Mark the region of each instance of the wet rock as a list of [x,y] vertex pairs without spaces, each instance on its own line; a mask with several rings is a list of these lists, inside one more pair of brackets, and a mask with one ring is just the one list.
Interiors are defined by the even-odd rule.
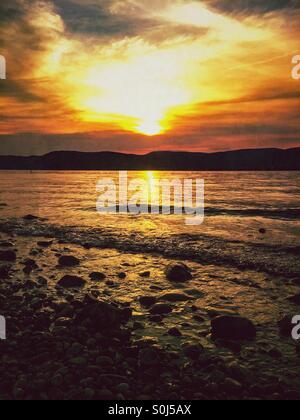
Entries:
[[149,308],[154,305],[155,305],[157,301],[156,297],[152,296],[144,296],[140,298],[139,301],[141,305],[147,308]]
[[124,313],[120,309],[113,305],[109,303],[95,299],[89,296],[87,296],[85,302],[84,307],[78,314],[76,318],[76,323],[81,323],[87,321],[89,321],[92,329],[100,332],[109,330],[118,329],[126,321],[124,318]]
[[103,273],[99,272],[94,272],[89,275],[89,276],[92,281],[101,282],[99,281],[104,281],[106,277],[107,276]]
[[17,258],[16,252],[12,251],[0,251],[0,261],[9,262],[15,262]]
[[127,277],[126,273],[122,272],[118,273],[118,278],[121,279],[125,279]]
[[26,221],[34,221],[39,219],[40,218],[34,215],[30,214],[25,216],[22,218]]
[[60,266],[65,267],[71,267],[78,266],[80,263],[79,259],[73,256],[61,256],[58,261]]
[[171,264],[167,267],[165,272],[166,274],[167,279],[173,282],[186,282],[192,279],[192,277],[191,270],[185,264],[181,263],[177,263],[175,264]]
[[265,228],[261,228],[260,230],[259,228],[259,233],[263,235],[264,235],[268,232],[267,231]]
[[140,277],[145,278],[149,278],[151,274],[151,272],[149,271],[144,271],[146,272],[141,272],[139,275]]
[[202,346],[200,345],[194,345],[190,344],[192,345],[186,345],[183,350],[184,350],[184,354],[190,359],[195,360],[199,359],[200,355],[202,354],[204,350]]
[[235,341],[225,340],[224,340],[218,339],[220,340],[215,340],[215,345],[218,347],[228,349],[232,351],[233,353],[240,354],[242,350],[242,348],[241,344]]
[[149,317],[149,320],[150,322],[159,324],[162,323],[163,319],[162,316],[158,315],[153,315]]
[[296,294],[296,295],[291,296],[287,299],[292,303],[299,306],[300,304],[300,294]]
[[152,348],[144,348],[146,349],[141,349],[138,356],[138,361],[140,366],[145,367],[150,367],[155,365],[159,363],[159,355],[157,350]]
[[179,331],[180,330],[176,328],[172,328],[168,331],[168,335],[175,337],[182,337],[182,333]]
[[171,302],[185,302],[190,300],[191,298],[185,294],[181,293],[165,293],[158,298],[161,300]]
[[86,281],[80,277],[77,276],[67,275],[63,277],[58,283],[59,286],[65,288],[76,288],[83,287],[86,283]]
[[38,244],[37,245],[42,248],[47,248],[53,245],[53,241],[40,241],[36,243]]
[[246,318],[235,316],[220,316],[212,320],[211,324],[212,328],[212,335],[214,339],[237,340],[253,340],[256,336],[256,328],[252,322]]
[[173,310],[173,309],[170,305],[164,304],[156,304],[151,308],[150,313],[153,315],[165,315],[170,314]]

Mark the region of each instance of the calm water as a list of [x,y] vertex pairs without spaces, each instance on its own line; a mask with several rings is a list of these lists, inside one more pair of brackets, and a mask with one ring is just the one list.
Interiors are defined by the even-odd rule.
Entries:
[[[77,226],[106,227],[110,229],[147,233],[154,236],[156,232],[169,234],[176,233],[201,233],[250,241],[256,241],[294,243],[300,240],[300,172],[275,172],[271,173],[253,172],[246,173],[240,172],[128,172],[129,180],[142,177],[150,185],[161,179],[191,179],[200,178],[205,180],[205,221],[201,226],[191,227],[185,225],[184,216],[172,215],[167,216],[157,215],[105,215],[96,213],[96,203],[99,195],[95,189],[100,178],[111,178],[118,179],[118,172],[23,172],[1,171],[0,176],[0,213],[2,217],[21,217],[29,213],[48,219],[50,223]],[[267,234],[262,238],[258,231],[262,227],[267,228]]]

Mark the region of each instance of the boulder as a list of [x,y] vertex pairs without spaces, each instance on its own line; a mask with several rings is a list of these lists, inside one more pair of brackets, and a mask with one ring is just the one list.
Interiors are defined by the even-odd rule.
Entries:
[[90,274],[89,277],[92,281],[96,281],[96,282],[105,280],[106,276],[104,273],[98,272],[94,272]]
[[185,302],[191,300],[191,297],[187,296],[186,294],[180,293],[165,293],[158,298],[161,300],[171,302]]
[[151,308],[150,313],[153,315],[166,315],[172,312],[172,310],[173,310],[171,306],[166,304],[156,304]]
[[157,300],[156,297],[152,296],[144,296],[139,299],[140,304],[145,307],[148,308],[156,304]]
[[212,335],[214,339],[237,340],[253,340],[256,336],[256,328],[254,324],[249,319],[237,316],[224,315],[215,318],[211,321],[212,331]]
[[182,282],[186,282],[192,279],[192,277],[191,270],[185,264],[181,263],[177,263],[175,264],[170,264],[166,269],[165,273],[168,280],[174,282],[178,282],[178,283]]
[[58,261],[60,266],[65,267],[69,267],[78,266],[80,263],[79,259],[73,256],[61,256]]
[[69,275],[65,275],[58,283],[58,285],[65,288],[76,288],[83,287],[86,283],[86,281],[80,277],[76,276]]

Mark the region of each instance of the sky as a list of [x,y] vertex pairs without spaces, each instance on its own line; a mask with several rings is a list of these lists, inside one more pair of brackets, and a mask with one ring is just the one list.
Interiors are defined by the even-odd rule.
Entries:
[[107,150],[139,154],[160,150],[181,150],[210,152],[237,149],[274,147],[287,148],[300,146],[300,81],[292,78],[292,57],[300,53],[300,0],[10,0],[0,3],[0,55],[5,56],[7,67],[7,80],[0,80],[0,154],[29,155],[47,153],[56,150],[100,151]]

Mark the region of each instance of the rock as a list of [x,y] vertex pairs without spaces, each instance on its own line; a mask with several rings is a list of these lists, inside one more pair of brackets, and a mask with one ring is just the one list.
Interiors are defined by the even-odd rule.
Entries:
[[185,264],[181,263],[177,263],[175,264],[170,264],[166,269],[166,275],[167,279],[173,282],[187,282],[187,281],[192,279],[192,276],[191,271]]
[[113,393],[109,390],[107,389],[103,389],[99,391],[98,392],[97,396],[99,400],[110,401],[114,399]]
[[59,259],[59,265],[63,267],[69,267],[78,266],[80,263],[79,259],[73,256],[61,256]]
[[191,300],[191,298],[185,294],[181,293],[165,293],[158,298],[161,300],[171,302],[185,302]]
[[159,362],[159,356],[157,350],[152,348],[144,348],[146,349],[141,349],[138,356],[139,365],[143,367],[150,367],[158,364]]
[[144,296],[139,299],[140,304],[145,307],[148,308],[154,305],[157,301],[156,297],[152,296]]
[[0,251],[0,261],[9,262],[15,262],[17,258],[16,252],[12,251]]
[[0,280],[7,280],[10,276],[11,271],[11,267],[9,266],[3,265],[5,266],[0,266]]
[[195,360],[199,359],[200,355],[202,354],[204,350],[202,346],[200,345],[186,345],[184,348],[184,354],[190,359]]
[[265,228],[261,228],[260,230],[259,228],[259,233],[263,235],[267,233],[266,229]]
[[156,304],[151,308],[150,313],[153,315],[166,315],[172,312],[172,310],[173,310],[171,306],[166,304]]
[[149,278],[151,274],[151,272],[149,271],[144,271],[146,272],[141,272],[139,275],[140,277],[145,278]]
[[156,324],[162,323],[163,319],[162,316],[158,315],[153,315],[149,317],[149,321],[153,323],[158,323]]
[[72,365],[81,366],[86,366],[87,364],[87,359],[83,357],[76,357],[71,359],[70,358],[70,362]]
[[122,272],[120,273],[118,273],[118,278],[121,279],[125,279],[127,277],[126,273]]
[[104,273],[98,272],[94,272],[89,275],[89,276],[92,281],[96,281],[96,282],[105,280],[106,276]]
[[211,321],[213,339],[236,340],[253,340],[256,336],[256,328],[252,322],[246,318],[235,316],[230,316],[226,315],[215,318]]
[[122,383],[117,386],[117,391],[121,393],[122,394],[127,394],[130,390],[130,388],[128,384],[126,383]]
[[300,294],[296,294],[296,295],[291,296],[287,299],[292,303],[299,306],[300,304]]
[[40,241],[36,243],[38,244],[37,245],[42,248],[47,248],[51,246],[52,246],[53,242],[54,241]]
[[108,330],[118,329],[126,320],[124,319],[124,315],[122,311],[113,305],[109,303],[102,301],[98,300],[88,296],[86,298],[85,305],[81,311],[80,310],[76,318],[76,323],[80,323],[89,320],[91,324],[91,328],[96,331],[102,332],[103,330],[107,331]]
[[76,276],[69,275],[65,275],[58,283],[58,284],[60,287],[69,288],[76,288],[83,287],[86,283],[86,281],[80,277]]
[[278,359],[282,358],[283,355],[281,351],[275,348],[272,349],[268,352],[269,356],[273,358],[274,359]]
[[172,328],[168,331],[168,335],[175,337],[182,337],[182,333],[176,328]]
[[226,378],[224,382],[224,388],[225,392],[235,396],[239,395],[242,391],[242,385],[237,381],[231,378]]
[[34,221],[39,219],[39,217],[38,217],[30,214],[25,216],[22,218],[26,221]]

